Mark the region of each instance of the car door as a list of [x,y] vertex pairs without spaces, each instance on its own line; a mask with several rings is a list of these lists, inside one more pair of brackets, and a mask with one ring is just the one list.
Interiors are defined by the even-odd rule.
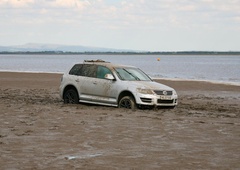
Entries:
[[93,99],[94,94],[92,89],[96,88],[95,87],[95,83],[96,77],[97,66],[92,64],[83,64],[81,68],[81,71],[80,69],[78,75],[75,80],[78,84],[79,95],[80,101],[92,101]]
[[98,66],[97,67],[96,78],[94,78],[92,84],[93,82],[94,87],[92,89],[93,99],[95,102],[107,104],[114,105],[116,105],[117,101],[117,88],[116,81],[107,79],[105,77],[106,74],[110,74],[113,75],[109,68],[100,65]]

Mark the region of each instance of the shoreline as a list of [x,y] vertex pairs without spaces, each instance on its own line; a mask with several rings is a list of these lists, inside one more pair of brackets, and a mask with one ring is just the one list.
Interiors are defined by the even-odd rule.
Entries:
[[[52,89],[59,90],[60,83],[62,75],[62,74],[50,73],[46,73],[12,72],[0,72],[0,89],[47,89],[45,90]],[[240,95],[240,86],[233,85],[229,84],[221,84],[204,81],[179,80],[159,79],[152,79],[157,82],[168,86],[171,87],[176,90],[179,97],[181,97],[186,93],[190,95],[193,94],[202,94],[215,95],[219,95],[223,96],[227,94],[224,93],[231,93],[232,96],[236,96]]]
[[225,81],[211,80],[195,79],[189,79],[173,78],[151,78],[154,80],[160,80],[175,81],[179,81],[192,82],[190,81],[195,82],[204,82],[214,84],[225,85],[240,86],[240,82],[231,82]]
[[[193,82],[198,83],[196,82],[203,83],[207,83],[211,84],[233,86],[240,87],[240,82],[229,82],[213,80],[209,80],[195,79],[189,79],[173,78],[164,78],[152,77],[152,80],[159,82],[160,81],[178,82]],[[48,74],[52,75],[56,74],[57,75],[61,75],[65,73],[61,72],[48,72],[32,71],[0,71],[0,74],[31,74]]]

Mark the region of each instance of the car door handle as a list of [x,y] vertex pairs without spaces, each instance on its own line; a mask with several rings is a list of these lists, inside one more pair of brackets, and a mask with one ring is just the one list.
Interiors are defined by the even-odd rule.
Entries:
[[79,79],[74,80],[77,82],[79,82]]
[[92,83],[96,85],[98,83],[95,81]]

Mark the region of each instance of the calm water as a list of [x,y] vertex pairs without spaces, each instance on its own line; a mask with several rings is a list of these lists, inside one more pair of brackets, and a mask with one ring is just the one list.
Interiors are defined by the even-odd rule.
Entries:
[[[80,62],[87,59],[100,59],[116,63],[128,65],[132,65],[136,66],[140,68],[152,77],[156,78],[160,78],[200,80],[212,81],[228,83],[232,83],[240,85],[240,56],[211,56],[213,55],[199,56],[195,55],[193,56],[189,55],[185,56],[165,55],[161,56],[153,55],[89,55],[0,55],[0,71],[7,71],[30,72],[44,72],[63,73],[71,66],[75,63]],[[157,58],[160,58],[160,61],[157,61]]]

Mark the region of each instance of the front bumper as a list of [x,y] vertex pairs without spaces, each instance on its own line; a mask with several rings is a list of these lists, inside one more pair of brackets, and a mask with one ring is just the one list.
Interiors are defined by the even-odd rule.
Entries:
[[178,96],[176,95],[164,95],[148,94],[138,94],[136,97],[136,104],[140,105],[157,106],[176,106],[178,103]]

